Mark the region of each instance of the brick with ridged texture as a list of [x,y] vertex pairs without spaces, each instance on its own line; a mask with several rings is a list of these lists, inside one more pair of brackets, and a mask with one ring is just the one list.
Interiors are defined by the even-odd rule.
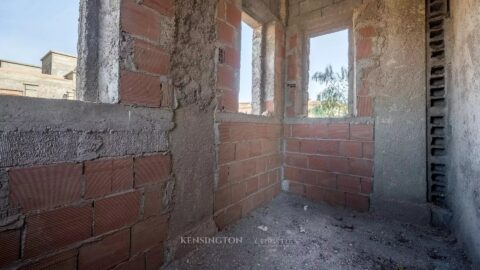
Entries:
[[130,228],[107,236],[100,240],[99,241],[87,244],[81,247],[79,251],[79,270],[98,269],[108,269],[128,259],[129,258],[130,236]]
[[92,208],[89,204],[84,206],[68,207],[54,210],[30,216],[25,219],[26,226],[24,255],[27,259],[33,257],[86,239],[91,236],[92,222]]
[[99,200],[94,202],[94,208],[95,212],[94,217],[95,222],[94,227],[94,234],[97,235],[120,228],[126,225],[131,224],[138,220],[140,211],[140,192],[137,191],[119,195]]
[[13,169],[9,171],[9,175],[10,201],[12,205],[21,207],[23,211],[27,211],[41,209],[46,209],[80,200],[81,196],[82,166],[78,164],[63,164],[59,165],[40,167]]
[[171,157],[168,155],[154,155],[150,156],[146,156],[135,159],[135,166],[134,164],[135,172],[135,187],[140,186],[148,183],[155,182],[163,182],[167,180],[170,175],[171,169]]

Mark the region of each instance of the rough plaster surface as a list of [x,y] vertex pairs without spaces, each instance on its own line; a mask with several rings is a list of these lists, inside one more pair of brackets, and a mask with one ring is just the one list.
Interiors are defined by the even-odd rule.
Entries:
[[206,1],[196,1],[176,1],[176,7],[175,30],[175,46],[173,46],[173,55],[171,61],[171,70],[175,93],[180,106],[187,106],[191,105],[197,109],[201,109],[207,111],[211,110],[211,103],[215,96],[215,48],[214,43],[216,38],[215,17],[216,2],[212,0]]
[[279,20],[281,16],[280,11],[280,7],[285,4],[281,2],[285,0],[242,0],[242,6],[243,10],[250,14],[254,16],[254,18],[258,20],[262,23],[267,23],[272,21]]
[[[179,106],[175,111],[175,119],[176,127],[172,132],[170,138],[173,162],[173,170],[175,174],[174,207],[171,217],[169,229],[169,238],[174,239],[197,228],[207,230],[206,234],[213,233],[211,226],[205,226],[201,224],[213,224],[213,193],[215,157],[214,138],[214,127],[215,67],[215,62],[216,23],[215,19],[216,1],[212,0],[205,1],[195,0],[176,0],[174,51],[171,60],[171,67],[172,81]],[[171,245],[170,249],[176,249],[175,245]]]
[[92,0],[80,1],[79,13],[81,14],[79,21],[79,26],[78,31],[79,35],[78,40],[78,59],[76,89],[77,99],[79,100],[98,101],[98,82],[97,78],[98,70],[98,43],[99,23],[98,10],[100,9],[98,1]]
[[480,49],[478,45],[480,41],[480,2],[475,0],[464,0],[460,1],[452,1],[452,14],[454,39],[453,41],[451,81],[449,102],[451,131],[451,140],[449,146],[451,159],[449,181],[449,202],[454,214],[453,226],[460,238],[466,245],[473,260],[477,267],[480,267],[480,139],[479,133],[480,129],[480,79],[480,68],[477,63],[480,58]]
[[263,41],[265,33],[265,27],[259,26],[253,29],[252,56],[253,54],[252,61],[252,114],[259,115],[263,112],[262,104],[264,100],[263,101],[262,89],[264,89],[265,84],[264,80],[265,76],[263,70],[264,65],[265,43],[261,41]]
[[105,103],[117,103],[119,98],[119,74],[120,70],[119,65],[120,37],[120,7],[121,1],[100,1],[100,8],[98,12],[99,16],[99,25],[100,29],[98,39],[99,60],[98,83],[98,97],[100,102]]
[[[295,195],[282,193],[269,204],[252,212],[248,216],[218,234],[217,241],[222,241],[223,237],[231,237],[243,240],[239,244],[223,244],[185,245],[189,246],[198,246],[196,250],[184,258],[169,265],[164,269],[219,269],[249,269],[293,269],[324,270],[339,269],[435,269],[439,270],[462,269],[470,269],[470,263],[465,259],[461,248],[450,235],[440,230],[387,220],[371,213],[360,214],[352,211],[333,208],[320,204],[316,204]],[[257,227],[262,225],[266,226],[268,231],[262,231]],[[309,206],[304,210],[305,205]]]
[[[376,13],[369,16],[378,17],[383,28],[384,41],[379,60],[378,68],[370,73],[369,82],[373,82],[370,88],[375,97],[375,171],[373,207],[378,210],[385,210],[389,212],[404,207],[403,211],[394,211],[397,213],[415,211],[417,215],[427,215],[428,211],[422,204],[426,203],[426,161],[425,84],[425,5],[423,1],[409,0],[401,1],[387,0],[385,1],[370,1],[371,9],[366,9]],[[419,218],[428,222],[428,217]]]
[[314,125],[316,124],[337,123],[342,123],[363,124],[374,124],[374,119],[369,117],[349,117],[347,118],[285,118],[284,121],[285,124],[310,124]]
[[95,104],[75,101],[53,100],[43,100],[19,97],[5,97],[0,98],[0,167],[5,167],[80,161],[102,157],[107,157],[163,151],[168,150],[167,131],[173,128],[172,119],[173,115],[171,111],[158,109],[138,108],[120,105]]
[[248,114],[234,113],[222,112],[220,112],[216,114],[215,120],[218,122],[235,122],[256,123],[277,124],[281,124],[281,119],[274,117],[260,116]]
[[121,1],[106,1],[88,0],[86,1],[80,1],[80,11],[78,53],[79,57],[77,71],[77,98],[81,100],[106,103],[117,103],[119,99],[118,91],[119,71],[120,35],[120,5]]
[[276,34],[275,22],[273,22],[268,24],[264,27],[265,31],[265,60],[264,69],[265,74],[264,97],[265,100],[273,100],[275,91],[275,66],[276,62],[275,61],[277,56],[276,54],[277,52],[275,48],[277,44],[276,43]]
[[2,169],[1,171],[0,169],[0,220],[3,220],[7,215],[8,217],[8,191],[9,191],[8,187],[8,183],[7,174],[6,170]]

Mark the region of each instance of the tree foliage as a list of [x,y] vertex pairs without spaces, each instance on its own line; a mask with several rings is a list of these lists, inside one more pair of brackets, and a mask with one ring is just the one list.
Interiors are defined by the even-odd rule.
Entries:
[[318,102],[314,107],[310,109],[309,114],[315,117],[342,117],[348,114],[348,72],[346,68],[342,67],[340,72],[334,72],[332,66],[330,65],[326,67],[325,71],[316,72],[312,77],[313,80],[320,83],[325,87],[318,95],[316,99]]

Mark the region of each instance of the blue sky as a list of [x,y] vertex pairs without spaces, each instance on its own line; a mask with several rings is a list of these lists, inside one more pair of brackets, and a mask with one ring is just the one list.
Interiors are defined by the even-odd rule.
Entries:
[[35,65],[41,65],[40,59],[50,50],[54,50],[74,55],[77,55],[78,26],[79,10],[79,0],[1,0],[0,7],[0,59],[8,60]]
[[[41,65],[40,60],[49,50],[53,50],[75,55],[77,54],[79,0],[0,0],[0,38],[0,59],[8,60],[35,65]],[[314,72],[324,70],[328,64],[332,64],[334,70],[339,70],[343,66],[348,67],[348,30],[312,38],[310,45],[310,78]],[[252,76],[252,45],[253,29],[246,24],[242,22],[242,30],[240,87],[239,102],[251,102]],[[309,89],[310,97],[314,99],[322,88],[320,84],[310,80]]]
[[242,21],[241,46],[241,62],[240,79],[240,83],[239,102],[252,102],[252,53],[253,33],[253,29]]
[[342,66],[348,69],[348,49],[349,45],[348,36],[348,30],[340,31],[325,35],[315,37],[310,39],[309,73],[309,84],[308,88],[310,100],[315,100],[320,91],[323,90],[322,84],[314,81],[311,78],[316,71],[324,71],[328,65],[332,65],[333,71],[340,71]]

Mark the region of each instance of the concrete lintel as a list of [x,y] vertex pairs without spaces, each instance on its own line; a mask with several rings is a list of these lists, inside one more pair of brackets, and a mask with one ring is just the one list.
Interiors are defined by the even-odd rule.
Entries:
[[233,113],[221,112],[216,114],[216,122],[236,122],[255,123],[276,124],[280,124],[281,122],[280,118],[256,115],[252,115],[239,113]]
[[40,99],[23,97],[3,96],[0,100],[0,123],[3,132],[14,131],[28,131],[43,130],[47,129],[57,131],[71,130],[84,131],[98,130],[135,131],[148,129],[169,130],[173,128],[173,112],[167,109],[155,108],[144,108],[128,106],[116,104],[100,104],[77,101]]
[[285,118],[284,121],[285,124],[318,124],[339,123],[343,123],[364,124],[373,124],[375,120],[371,117],[347,117],[345,118]]
[[280,17],[279,19],[275,14],[274,15],[268,7],[263,1],[253,0],[243,0],[242,3],[242,7],[244,12],[245,12],[254,19],[260,22],[261,23],[267,23],[273,21],[280,21]]

